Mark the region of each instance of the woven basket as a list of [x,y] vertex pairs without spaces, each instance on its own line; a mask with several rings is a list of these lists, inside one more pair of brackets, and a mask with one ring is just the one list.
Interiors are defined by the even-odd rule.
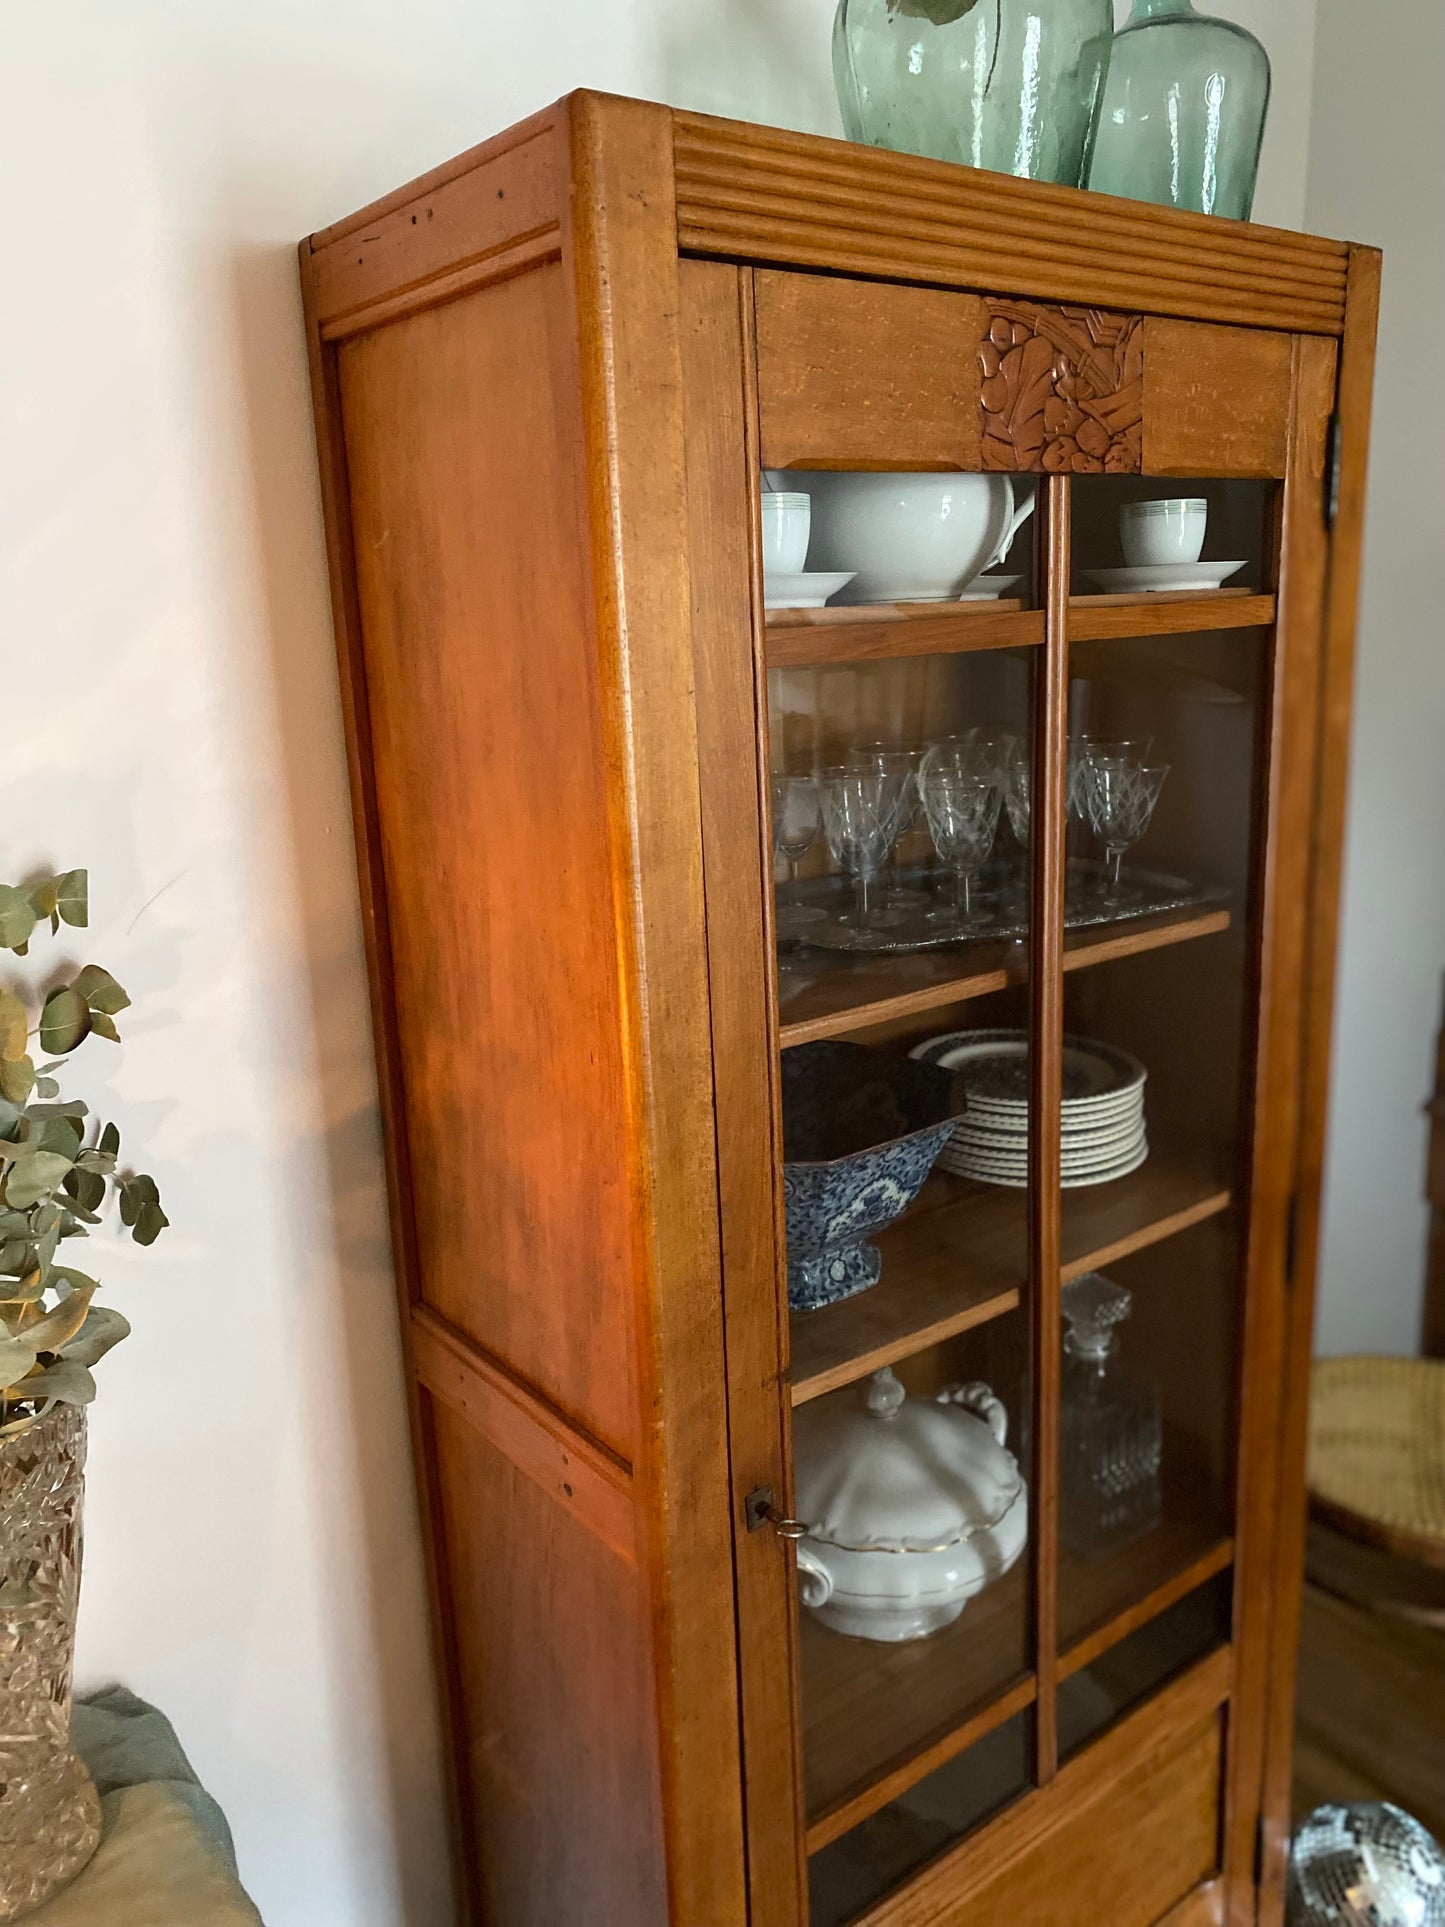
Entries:
[[1391,1357],[1353,1356],[1317,1360],[1313,1366],[1308,1469],[1311,1501],[1317,1512],[1341,1530],[1427,1564],[1445,1568],[1445,1361]]

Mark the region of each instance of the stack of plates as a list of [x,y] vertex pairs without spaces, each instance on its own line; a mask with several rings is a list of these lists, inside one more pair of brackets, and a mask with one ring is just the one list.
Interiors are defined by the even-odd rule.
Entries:
[[[1028,1182],[1028,1039],[1024,1031],[977,1030],[944,1034],[916,1047],[911,1055],[946,1069],[964,1072],[968,1111],[939,1156],[938,1169],[992,1184],[1021,1187]],[[1143,1104],[1146,1069],[1136,1058],[1107,1044],[1078,1038],[1065,1038],[1062,1069],[1062,1185],[1074,1189],[1119,1178],[1143,1165],[1148,1153]]]

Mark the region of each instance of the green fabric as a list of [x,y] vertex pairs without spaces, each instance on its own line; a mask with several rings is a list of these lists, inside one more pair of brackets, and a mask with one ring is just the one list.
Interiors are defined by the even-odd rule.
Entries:
[[238,1871],[231,1832],[221,1808],[199,1783],[168,1719],[159,1711],[120,1685],[104,1688],[73,1705],[72,1744],[85,1761],[100,1795],[143,1783],[162,1783],[176,1801],[189,1809],[234,1877]]
[[26,1927],[264,1927],[239,1882],[230,1831],[218,1805],[200,1786],[169,1722],[154,1708],[123,1688],[110,1687],[73,1706],[72,1741],[92,1774],[100,1796],[103,1828],[96,1853],[75,1878],[24,1918]]

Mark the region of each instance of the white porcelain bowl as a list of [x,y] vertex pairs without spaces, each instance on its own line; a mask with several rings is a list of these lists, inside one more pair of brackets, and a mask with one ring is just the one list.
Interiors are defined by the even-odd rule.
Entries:
[[956,597],[984,570],[1000,560],[1035,502],[1032,489],[1020,501],[1008,475],[939,473],[810,472],[787,478],[812,496],[812,520],[809,565],[815,569],[852,569],[858,573],[844,600],[863,602],[944,600]]

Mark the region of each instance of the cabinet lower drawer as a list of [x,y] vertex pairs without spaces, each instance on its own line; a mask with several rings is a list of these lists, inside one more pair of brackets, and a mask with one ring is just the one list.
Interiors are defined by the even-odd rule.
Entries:
[[1148,1927],[1213,1871],[1217,1865],[1221,1774],[1221,1731],[1217,1714],[1167,1753],[1147,1758],[1116,1780],[1099,1788],[1098,1797],[1072,1815],[1035,1847],[1001,1870],[970,1897],[966,1915],[971,1927],[1086,1927],[1107,1919],[1110,1927]]
[[866,1916],[866,1927],[1097,1927],[1153,1927],[1218,1870],[1223,1720],[1218,1711],[1159,1746],[1151,1747],[1121,1771],[1103,1770],[1088,1788],[1074,1786],[1066,1812],[1053,1827],[1028,1823],[1022,1812],[980,1835],[977,1846],[905,1887]]

